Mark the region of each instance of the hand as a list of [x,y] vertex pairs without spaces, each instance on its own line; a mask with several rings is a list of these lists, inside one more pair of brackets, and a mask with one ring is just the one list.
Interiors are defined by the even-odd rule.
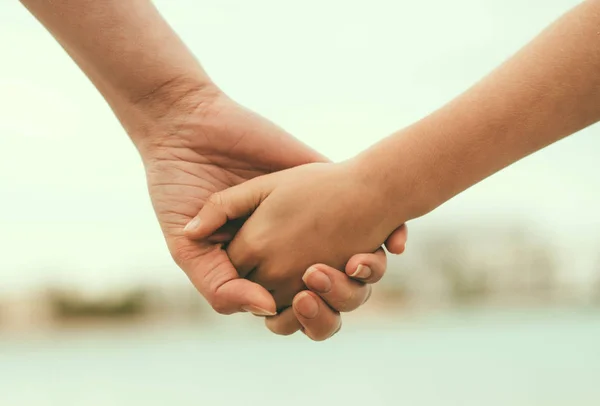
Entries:
[[[366,302],[371,295],[371,286],[365,283],[374,283],[381,279],[385,271],[386,263],[386,255],[382,248],[374,254],[356,254],[346,266],[346,274],[323,264],[312,266],[303,277],[303,281],[312,292],[304,291],[295,296],[292,307],[286,309],[276,316],[267,318],[267,325],[273,332],[284,335],[291,334],[299,329],[310,338],[317,341],[326,340],[341,329],[341,320],[339,311],[345,312],[352,311]],[[398,243],[406,240],[406,227],[403,225],[395,237]],[[356,280],[349,279],[347,275],[355,275]],[[333,313],[331,309],[338,310]]]
[[227,252],[232,263],[241,275],[263,286],[271,292],[279,309],[289,306],[294,296],[305,288],[301,276],[312,263],[322,263],[340,269],[358,252],[374,252],[398,225],[388,218],[390,202],[382,201],[378,191],[374,191],[352,161],[340,164],[322,163],[306,165],[257,178],[237,186],[212,195],[187,230],[189,238],[206,238],[234,220],[253,214],[244,224],[228,247]]
[[[152,108],[160,113],[144,114],[144,124],[129,123],[128,127],[141,153],[146,169],[151,199],[170,251],[177,263],[216,311],[226,314],[245,310],[260,314],[269,314],[276,309],[272,296],[261,286],[240,278],[220,245],[210,241],[191,241],[183,235],[183,228],[201,208],[211,194],[243,182],[256,176],[306,163],[326,160],[322,156],[302,144],[274,124],[236,104],[219,91],[214,89],[209,92],[185,92],[186,96],[175,103],[162,103],[171,106],[166,110]],[[350,297],[360,298],[366,288],[348,278],[335,280],[336,288],[327,296],[334,307],[330,309],[322,299],[316,298],[320,310],[317,318],[301,320],[305,331],[316,336],[337,328],[340,319],[335,310],[335,303]],[[273,331],[289,333],[289,310],[269,321],[268,325]],[[361,255],[364,262],[373,264],[373,274],[382,275],[385,268],[385,257],[370,255]],[[391,236],[387,244],[391,252],[402,252],[407,237],[402,231]],[[348,307],[356,307],[361,304],[355,300],[348,300]]]

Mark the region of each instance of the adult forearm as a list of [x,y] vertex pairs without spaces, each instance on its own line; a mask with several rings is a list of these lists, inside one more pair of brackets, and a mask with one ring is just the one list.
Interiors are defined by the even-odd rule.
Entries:
[[[158,99],[170,98],[176,100],[192,90],[200,88],[211,82],[205,72],[149,0],[20,0],[30,11],[52,34],[87,75],[103,95],[124,124],[128,121],[132,105],[146,105],[150,108],[162,108],[151,105]],[[164,103],[161,99],[161,105],[169,105]]]
[[[394,216],[404,222],[407,212],[412,217],[424,214],[467,188],[516,161],[599,120],[600,114],[600,1],[587,1],[566,14],[531,43],[478,84],[441,109],[407,129],[383,141],[359,156],[359,160],[370,163],[369,177],[380,185],[395,205]],[[411,204],[402,203],[411,199]]]

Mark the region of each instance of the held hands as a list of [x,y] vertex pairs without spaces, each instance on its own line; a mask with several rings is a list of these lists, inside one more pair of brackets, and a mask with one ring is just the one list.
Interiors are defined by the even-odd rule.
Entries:
[[[394,224],[387,218],[386,205],[371,189],[355,162],[349,161],[340,164],[324,163],[311,164],[259,177],[212,195],[186,230],[187,236],[193,239],[219,239],[221,234],[236,220],[251,215],[227,247],[227,253],[233,265],[242,276],[265,287],[272,294],[278,310],[290,305],[294,296],[306,287],[302,276],[313,263],[322,264],[310,269],[328,266],[341,270],[357,252],[374,252],[400,224]],[[380,274],[365,278],[369,282],[376,282]]]
[[[152,100],[152,105],[134,106],[125,125],[141,154],[146,170],[150,196],[169,249],[176,262],[185,272],[194,285],[217,312],[227,314],[241,311],[268,314],[276,310],[275,302],[267,289],[249,280],[241,278],[220,243],[231,237],[237,230],[235,222],[226,233],[221,235],[221,242],[207,239],[192,241],[185,236],[182,230],[206,203],[212,194],[247,181],[258,176],[312,162],[324,162],[324,158],[272,123],[235,103],[215,87],[204,88],[200,91],[189,91],[197,87],[184,83],[176,89],[164,89],[160,97]],[[300,329],[309,337],[316,340],[326,339],[338,330],[340,325],[339,311],[349,311],[361,305],[369,295],[369,287],[349,277],[359,270],[364,274],[368,268],[372,275],[365,279],[355,274],[356,279],[370,282],[379,279],[385,271],[385,255],[381,249],[376,253],[354,255],[348,264],[339,261],[340,269],[346,269],[346,275],[331,267],[319,266],[319,272],[309,272],[304,278],[308,287],[319,295],[309,291],[303,292],[297,297],[294,307],[266,320],[268,328],[279,334],[290,334]],[[398,253],[403,251],[406,238],[406,228],[401,228],[390,236],[388,246],[391,252]],[[286,288],[267,276],[260,279],[268,286],[278,291]],[[321,291],[323,274],[329,278],[330,286]],[[307,264],[303,271],[315,262]]]

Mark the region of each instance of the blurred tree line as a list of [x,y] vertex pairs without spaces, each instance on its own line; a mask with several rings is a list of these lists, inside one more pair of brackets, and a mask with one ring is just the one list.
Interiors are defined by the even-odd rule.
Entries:
[[[458,235],[438,232],[428,234],[425,238],[409,248],[411,260],[399,259],[396,267],[392,263],[385,279],[379,283],[374,291],[382,305],[402,304],[408,306],[418,304],[433,306],[473,305],[488,302],[506,304],[519,304],[530,301],[548,304],[566,302],[565,297],[580,299],[584,296],[600,306],[600,257],[594,273],[595,277],[587,288],[586,296],[572,291],[573,286],[565,284],[563,276],[567,271],[558,259],[557,250],[546,241],[523,230],[509,230],[504,232],[478,234],[474,231]],[[137,286],[117,289],[104,294],[91,296],[73,286],[46,287],[29,298],[13,301],[0,299],[0,328],[9,315],[23,306],[30,306],[32,317],[46,317],[55,322],[75,322],[91,320],[123,320],[155,318],[160,319],[197,318],[210,317],[213,313],[198,293],[187,281],[177,286]],[[12,318],[19,317],[18,312]]]

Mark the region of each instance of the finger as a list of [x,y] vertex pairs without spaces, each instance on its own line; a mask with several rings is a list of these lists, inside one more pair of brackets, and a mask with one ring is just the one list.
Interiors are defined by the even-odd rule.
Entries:
[[301,278],[285,277],[281,274],[278,275],[269,270],[268,262],[267,264],[265,260],[263,263],[246,276],[247,279],[264,287],[271,293],[276,303],[278,310],[284,309],[290,306],[296,294],[306,289],[305,283],[303,282]]
[[376,283],[384,276],[387,265],[387,260],[385,252],[381,247],[375,253],[367,254],[358,254],[353,256],[346,264],[345,271],[347,275],[356,280],[366,283]]
[[395,254],[402,254],[405,249],[408,236],[408,232],[406,224],[403,224],[392,233],[385,242],[385,245],[389,252]]
[[243,183],[213,194],[209,198],[200,211],[184,228],[185,236],[191,239],[199,239],[206,238],[217,231],[229,221],[242,217],[250,215],[266,197],[272,191],[272,182],[268,181],[270,176],[266,175]]
[[[255,238],[251,238],[243,228],[228,245],[227,248],[227,254],[231,262],[237,271],[239,276],[243,278],[247,278],[251,276],[250,273],[257,270],[257,268],[260,263],[260,249]],[[268,289],[268,286],[263,285]],[[261,284],[256,281],[252,281],[255,282]]]
[[341,317],[339,313],[333,310],[320,298],[315,293],[308,291],[302,291],[295,296],[293,303],[293,309],[297,319],[302,326],[302,331],[306,336],[315,341],[322,341],[329,338],[339,330],[341,325]]
[[[291,306],[295,295],[304,290],[306,290],[306,287],[302,281],[298,279],[299,283],[291,287],[286,286],[285,288],[277,288],[277,285],[274,290],[269,290],[272,295],[277,307],[276,307],[278,311],[286,308]],[[257,284],[259,282],[253,281]]]
[[248,218],[243,217],[243,218],[236,219],[228,222],[217,230],[214,233],[207,237],[207,241],[208,241],[214,244],[226,243],[231,241],[247,219]]
[[283,335],[285,336],[293,334],[302,328],[302,326],[298,320],[296,316],[292,307],[288,307],[280,312],[275,316],[265,318],[265,324],[268,329],[272,332],[278,335]]
[[272,295],[263,287],[250,281],[240,278],[225,252],[218,245],[213,250],[193,258],[183,259],[178,262],[193,284],[213,308],[217,312],[221,314],[230,314],[242,311],[248,311],[260,316],[271,316],[276,314],[276,306]]
[[323,264],[318,264],[312,266],[307,270],[302,279],[307,287],[313,292],[318,295],[333,309],[339,312],[348,312],[354,310],[363,304],[366,300],[369,294],[369,286],[361,282],[354,280],[347,275],[336,269]]

